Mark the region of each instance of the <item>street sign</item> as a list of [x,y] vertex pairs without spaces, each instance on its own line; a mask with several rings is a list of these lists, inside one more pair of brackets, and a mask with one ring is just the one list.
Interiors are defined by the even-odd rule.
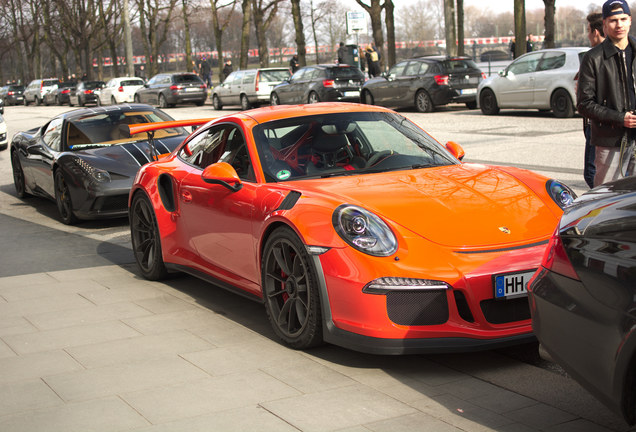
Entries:
[[367,21],[366,17],[365,12],[361,11],[346,11],[347,35],[362,33],[367,33]]

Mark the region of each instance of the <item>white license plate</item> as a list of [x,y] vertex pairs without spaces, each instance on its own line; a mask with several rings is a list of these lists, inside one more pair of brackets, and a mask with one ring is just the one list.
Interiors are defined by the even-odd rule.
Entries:
[[344,93],[344,97],[358,97],[360,96],[360,92],[358,91],[345,91]]
[[526,295],[528,283],[535,272],[535,270],[522,272],[496,275],[494,277],[494,284],[495,298],[506,298]]
[[471,88],[469,89],[462,89],[460,90],[460,94],[464,95],[471,94],[476,94],[477,90],[476,88]]
[[194,87],[189,87],[184,90],[187,92],[193,92],[198,91],[201,89]]

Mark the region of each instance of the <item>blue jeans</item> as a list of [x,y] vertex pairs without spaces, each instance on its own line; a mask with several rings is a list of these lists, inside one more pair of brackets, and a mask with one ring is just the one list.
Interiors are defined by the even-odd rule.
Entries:
[[583,174],[585,182],[587,183],[590,188],[594,188],[594,178],[596,173],[595,158],[595,147],[590,144],[591,131],[591,127],[588,123],[584,127],[584,133],[586,141],[585,144],[585,151],[584,170]]

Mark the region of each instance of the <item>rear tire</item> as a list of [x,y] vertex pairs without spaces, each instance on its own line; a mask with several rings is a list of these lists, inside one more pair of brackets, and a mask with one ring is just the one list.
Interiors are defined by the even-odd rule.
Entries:
[[149,200],[143,193],[139,192],[134,197],[131,205],[130,216],[131,237],[133,250],[138,267],[145,278],[151,280],[160,280],[165,278],[168,274],[162,255],[161,239],[157,224],[155,213]]
[[216,94],[214,95],[213,96],[213,106],[215,110],[221,110],[223,109],[223,105],[220,100],[218,96]]
[[275,106],[275,105],[279,105],[281,104],[279,96],[275,93],[272,93],[270,96],[270,105]]
[[557,89],[553,94],[551,98],[551,107],[555,117],[560,118],[571,118],[574,114],[574,107],[570,96],[566,90],[562,89]]
[[418,112],[427,113],[432,112],[434,107],[432,100],[429,94],[424,90],[420,90],[416,93],[415,100],[415,107]]
[[496,97],[493,91],[487,88],[481,91],[479,99],[480,105],[481,110],[484,115],[494,115],[498,114],[500,110],[497,103]]
[[312,91],[308,96],[307,104],[312,104],[320,102],[320,99],[317,93]]
[[169,106],[164,95],[160,94],[158,99],[159,107],[163,109],[168,107]]
[[242,110],[249,110],[251,107],[249,100],[246,95],[242,94],[240,98],[241,106]]

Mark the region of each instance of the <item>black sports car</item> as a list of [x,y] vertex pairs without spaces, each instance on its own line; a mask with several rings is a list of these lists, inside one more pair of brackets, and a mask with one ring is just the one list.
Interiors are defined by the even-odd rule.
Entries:
[[19,133],[14,136],[10,146],[13,175],[17,196],[21,198],[31,194],[55,200],[63,223],[72,224],[78,220],[126,216],[128,195],[135,175],[141,166],[162,154],[171,152],[189,134],[182,128],[175,128],[158,131],[150,143],[145,132],[128,137],[125,133],[129,130],[124,125],[174,120],[165,113],[148,105],[131,104],[75,110],[56,116],[43,126]]
[[545,350],[572,376],[609,407],[621,414],[630,425],[636,424],[636,177],[631,177],[598,187],[583,195],[566,210],[546,252],[542,265],[529,284],[529,291],[533,330]]

